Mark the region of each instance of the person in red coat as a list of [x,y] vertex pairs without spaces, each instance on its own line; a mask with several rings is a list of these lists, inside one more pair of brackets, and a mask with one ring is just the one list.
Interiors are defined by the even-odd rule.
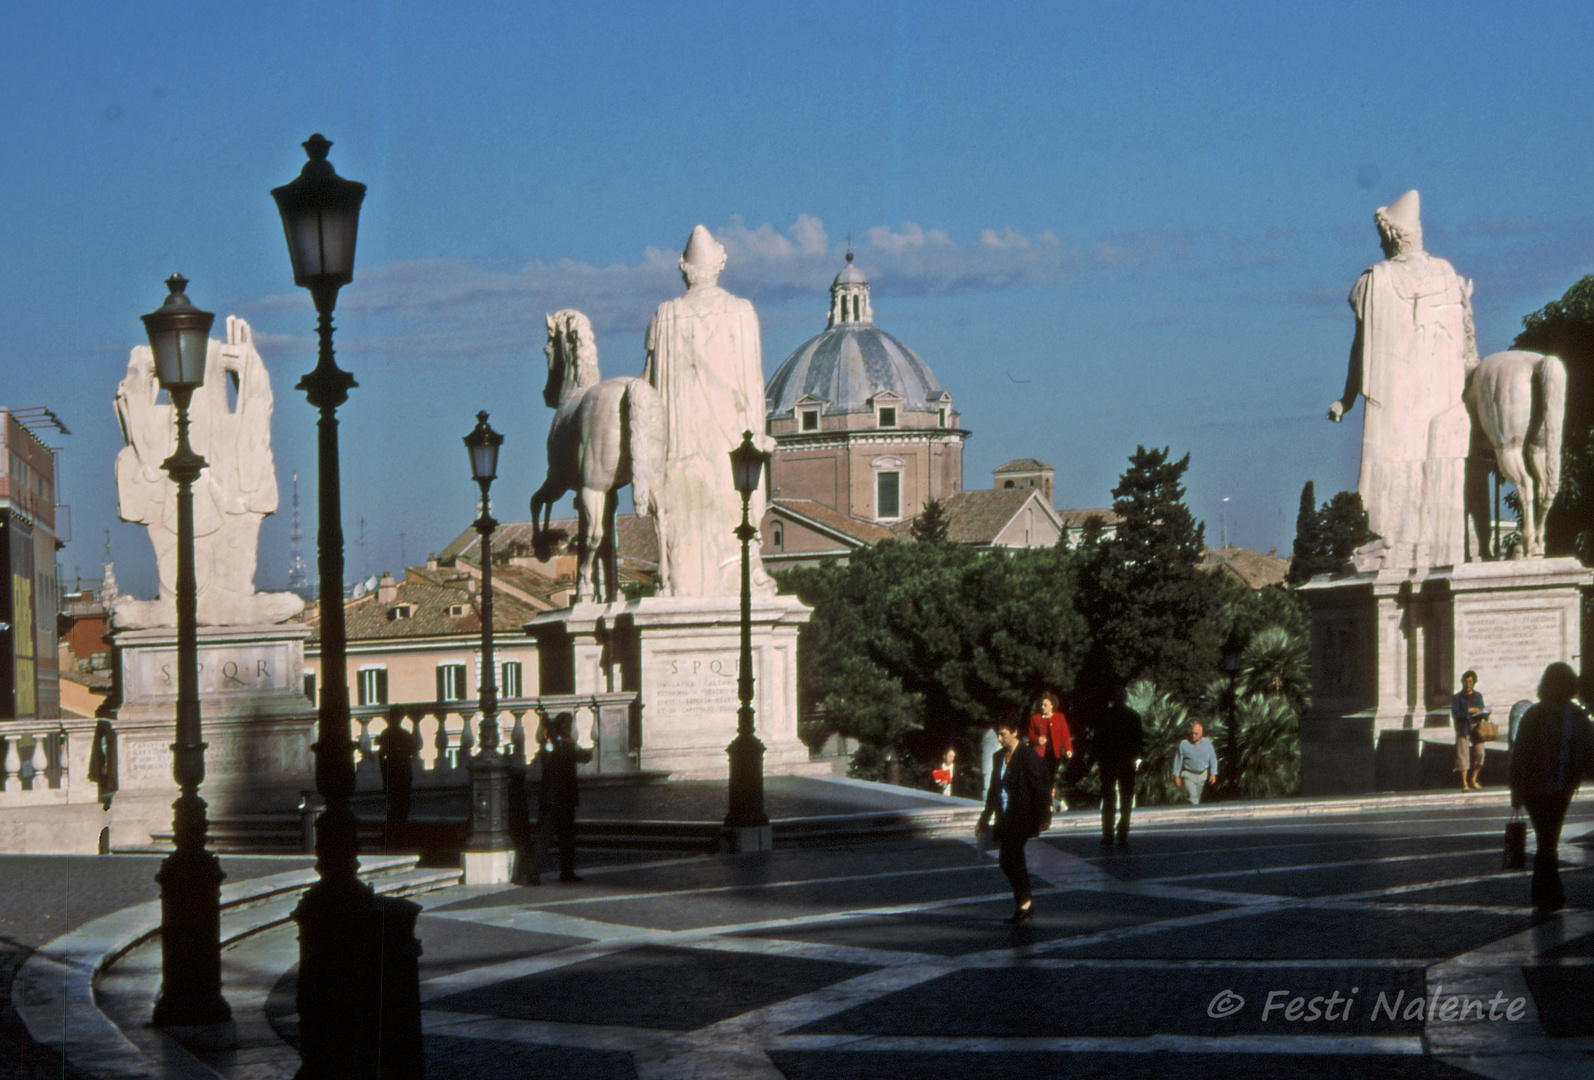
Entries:
[[1069,727],[1065,716],[1059,709],[1056,695],[1048,691],[1041,698],[1038,712],[1030,716],[1027,735],[1031,746],[1044,762],[1051,785],[1051,798],[1054,809],[1058,807],[1056,788],[1059,769],[1061,762],[1072,757],[1073,749]]

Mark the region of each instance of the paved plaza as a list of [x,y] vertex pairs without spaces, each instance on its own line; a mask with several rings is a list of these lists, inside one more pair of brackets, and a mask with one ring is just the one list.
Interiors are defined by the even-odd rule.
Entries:
[[[1104,853],[1085,815],[1065,815],[1058,831],[1029,845],[1039,915],[1029,925],[1007,927],[1011,896],[995,863],[958,838],[895,841],[751,856],[629,860],[582,866],[583,883],[526,887],[451,887],[418,895],[427,1077],[498,1075],[661,1078],[1104,1077],[1426,1077],[1569,1078],[1594,1076],[1594,855],[1594,802],[1575,803],[1562,855],[1570,906],[1552,919],[1534,922],[1525,873],[1500,871],[1501,831],[1510,809],[1494,794],[1437,796],[1346,811],[1248,818],[1220,816],[1221,806],[1146,813],[1127,852]],[[159,979],[159,944],[141,944],[102,975],[94,1003],[128,1046],[119,1059],[68,1046],[66,1067],[51,1047],[18,1037],[13,1014],[6,1043],[40,1070],[20,1076],[129,1076],[140,1059],[151,1076],[284,1079],[294,1074],[296,929],[290,923],[248,937],[225,952],[225,992],[236,1014],[236,1050],[187,1049],[145,1027]],[[131,881],[137,859],[114,857],[78,869],[80,890],[100,864]],[[114,904],[149,900],[126,883],[104,887]],[[226,860],[235,877],[272,860]]]

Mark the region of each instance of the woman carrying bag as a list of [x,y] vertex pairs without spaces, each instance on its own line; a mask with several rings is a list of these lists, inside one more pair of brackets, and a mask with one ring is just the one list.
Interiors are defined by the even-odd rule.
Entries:
[[1032,748],[1020,740],[1020,723],[1012,720],[1000,720],[993,727],[1000,745],[990,764],[992,779],[985,807],[976,828],[977,835],[991,826],[991,835],[999,844],[999,865],[1012,887],[1016,906],[1014,914],[1007,922],[1016,925],[1032,918],[1034,911],[1024,847],[1027,841],[1050,825],[1050,785],[1045,765]]
[[1577,675],[1568,664],[1557,662],[1546,667],[1539,688],[1540,700],[1522,718],[1511,756],[1510,783],[1513,808],[1525,808],[1537,840],[1531,888],[1532,904],[1539,913],[1549,913],[1564,907],[1565,899],[1558,868],[1557,849],[1562,826],[1573,795],[1586,777],[1594,777],[1594,729],[1585,710],[1571,701],[1577,687]]

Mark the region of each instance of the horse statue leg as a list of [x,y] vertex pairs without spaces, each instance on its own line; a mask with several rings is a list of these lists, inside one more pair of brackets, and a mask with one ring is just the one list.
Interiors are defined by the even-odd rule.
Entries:
[[586,599],[601,600],[596,583],[596,563],[605,538],[605,525],[602,514],[606,494],[602,489],[583,487],[577,498],[579,507],[580,529],[579,558],[575,602]]
[[618,572],[617,543],[615,524],[618,500],[618,488],[614,487],[605,493],[603,515],[604,540],[598,551],[603,577],[603,593],[608,603],[616,603],[620,598],[620,585]]
[[1542,556],[1544,552],[1546,518],[1560,488],[1560,472],[1566,392],[1566,376],[1564,364],[1556,355],[1545,355],[1535,364],[1533,374],[1533,430],[1526,446],[1526,466],[1537,482],[1533,511],[1536,527],[1537,549],[1529,554]]

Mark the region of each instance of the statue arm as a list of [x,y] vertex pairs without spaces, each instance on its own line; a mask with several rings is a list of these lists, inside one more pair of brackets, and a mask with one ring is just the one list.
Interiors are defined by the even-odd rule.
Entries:
[[1357,281],[1347,300],[1356,316],[1356,329],[1349,356],[1346,382],[1343,396],[1329,406],[1327,415],[1330,420],[1337,423],[1341,421],[1343,414],[1354,407],[1357,397],[1364,392],[1363,375],[1365,369],[1366,325],[1366,304],[1368,291],[1371,287],[1372,270],[1367,270]]
[[1362,392],[1363,353],[1364,345],[1364,325],[1362,320],[1358,317],[1355,336],[1350,350],[1345,388],[1342,398],[1332,402],[1328,410],[1328,419],[1337,423],[1341,421],[1343,413],[1353,408],[1357,398]]

